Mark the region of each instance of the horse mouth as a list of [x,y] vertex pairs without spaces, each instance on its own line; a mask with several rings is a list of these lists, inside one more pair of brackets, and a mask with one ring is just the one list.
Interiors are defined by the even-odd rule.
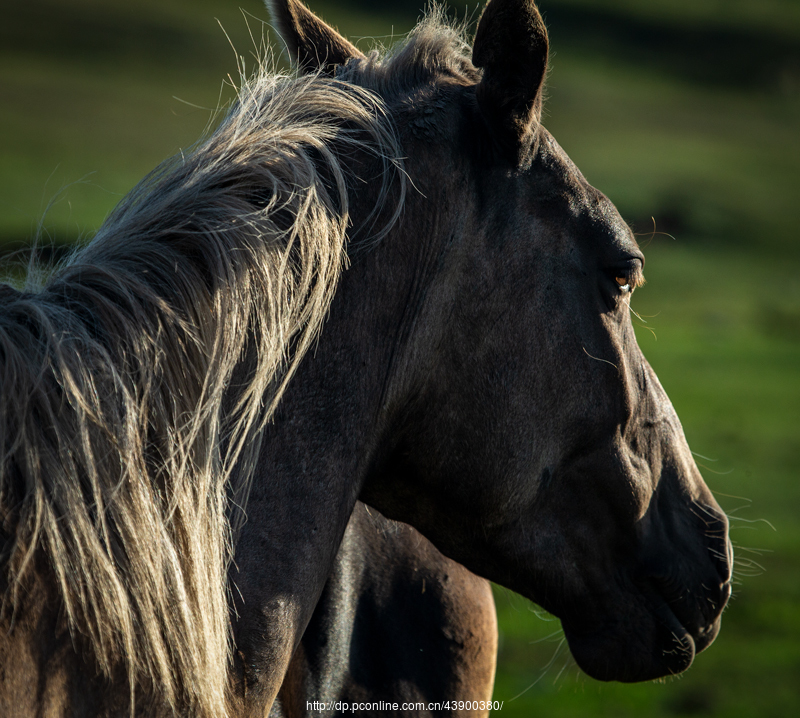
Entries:
[[615,619],[610,619],[591,629],[583,621],[578,624],[562,619],[564,631],[572,654],[581,669],[591,677],[603,681],[636,682],[651,680],[681,673],[690,667],[696,655],[709,647],[719,633],[722,610],[730,594],[730,582],[723,583],[720,588],[721,599],[715,607],[713,616],[703,615],[694,602],[676,599],[661,590],[656,581],[640,587],[638,599],[629,610],[620,610]]
[[[719,631],[721,614],[731,595],[731,585],[729,577],[711,589],[703,585],[704,591],[692,599],[687,597],[685,589],[668,580],[658,577],[651,577],[645,585],[653,590],[657,596],[654,607],[654,614],[658,616],[663,614],[664,608],[662,604],[666,603],[666,610],[670,611],[695,644],[696,653],[700,653],[712,643]],[[651,593],[645,588],[642,592],[649,597]]]

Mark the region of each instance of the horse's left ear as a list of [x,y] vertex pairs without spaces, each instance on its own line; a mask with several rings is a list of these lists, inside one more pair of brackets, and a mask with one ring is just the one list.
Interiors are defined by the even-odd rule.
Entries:
[[481,110],[498,142],[508,153],[515,166],[524,166],[530,161],[541,115],[543,87],[547,68],[549,43],[546,28],[533,0],[490,0],[481,16],[474,42],[472,61],[475,66],[483,69],[483,77],[476,89],[477,100]]
[[358,49],[331,27],[324,22],[297,0],[265,0],[280,34],[287,46],[290,61],[297,64],[304,72],[320,71],[333,76],[336,66],[344,64],[352,57],[365,57]]

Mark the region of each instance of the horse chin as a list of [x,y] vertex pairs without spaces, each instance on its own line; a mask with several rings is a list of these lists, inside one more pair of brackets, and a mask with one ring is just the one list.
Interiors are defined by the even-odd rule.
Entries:
[[651,680],[681,673],[690,667],[696,654],[705,649],[715,638],[719,630],[720,620],[716,620],[696,636],[691,635],[665,603],[648,611],[648,616],[635,609],[623,625],[615,622],[590,629],[585,625],[577,626],[566,619],[561,622],[572,654],[579,667],[592,678],[603,681],[636,682]]

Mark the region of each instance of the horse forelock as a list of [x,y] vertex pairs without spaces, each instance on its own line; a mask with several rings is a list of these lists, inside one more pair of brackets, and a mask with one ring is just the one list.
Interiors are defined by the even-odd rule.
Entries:
[[375,198],[379,212],[392,187],[400,186],[390,224],[401,210],[403,182],[396,139],[380,100],[367,89],[318,77],[288,78],[263,71],[242,86],[236,104],[214,133],[193,150],[160,166],[122,201],[91,242],[33,292],[2,291],[0,321],[0,518],[3,534],[12,538],[0,558],[7,588],[2,605],[4,622],[23,609],[20,588],[42,554],[57,584],[71,629],[86,641],[104,674],[126,671],[131,693],[148,685],[162,695],[167,712],[216,717],[226,715],[230,642],[227,573],[232,547],[229,502],[244,504],[260,435],[292,373],[323,323],[345,259],[352,177],[347,158],[365,152],[384,164],[384,185]]

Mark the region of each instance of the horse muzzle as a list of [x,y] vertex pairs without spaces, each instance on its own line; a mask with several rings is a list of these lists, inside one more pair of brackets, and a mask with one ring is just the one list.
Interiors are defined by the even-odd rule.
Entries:
[[586,673],[599,680],[629,682],[643,681],[681,673],[691,665],[696,654],[706,649],[719,633],[722,613],[730,597],[733,560],[733,550],[727,534],[727,520],[720,510],[710,514],[710,507],[703,506],[704,529],[692,544],[685,540],[661,546],[658,552],[650,552],[635,571],[596,602],[592,608],[579,618],[562,617],[562,624],[575,660]]

